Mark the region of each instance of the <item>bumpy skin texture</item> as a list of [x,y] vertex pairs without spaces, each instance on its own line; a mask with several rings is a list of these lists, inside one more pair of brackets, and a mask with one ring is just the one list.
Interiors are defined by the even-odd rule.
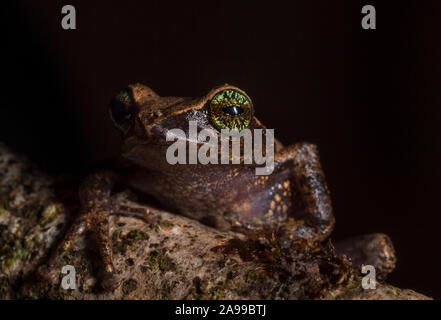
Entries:
[[[209,103],[216,94],[225,89],[232,89],[249,98],[241,89],[228,85],[224,85],[214,89],[201,98],[160,97],[149,88],[140,84],[134,84],[124,94],[123,116],[114,121],[123,133],[122,159],[125,164],[124,169],[112,172],[104,171],[91,174],[80,187],[81,212],[58,245],[54,249],[47,263],[38,270],[43,277],[54,278],[54,266],[59,255],[65,250],[85,231],[90,231],[103,265],[100,273],[104,289],[110,290],[119,284],[114,275],[108,230],[108,216],[113,213],[118,214],[121,210],[116,200],[112,200],[111,190],[115,184],[123,185],[152,196],[167,208],[220,229],[228,229],[235,227],[246,229],[269,227],[279,230],[288,244],[295,236],[314,241],[322,241],[331,233],[334,223],[330,195],[321,166],[316,145],[301,143],[285,147],[279,141],[275,140],[275,167],[272,175],[260,176],[255,174],[256,164],[203,164],[171,165],[166,161],[166,150],[172,143],[165,140],[168,130],[178,128],[185,131],[188,137],[189,120],[197,121],[197,129],[216,129],[210,121]],[[254,115],[248,129],[266,129]]]
[[[305,209],[297,214],[306,214],[306,218],[294,223],[297,234],[310,238],[324,238],[330,233],[334,221],[328,192],[315,145],[303,143],[284,148],[279,141],[275,141],[275,170],[270,176],[255,176],[255,165],[211,165],[170,165],[166,160],[165,153],[170,144],[166,142],[166,134],[169,129],[179,128],[188,133],[188,121],[193,120],[198,122],[198,129],[216,129],[211,123],[207,112],[209,101],[219,92],[226,89],[233,89],[247,95],[240,89],[227,85],[216,88],[200,99],[168,98],[159,97],[148,88],[140,85],[136,85],[131,88],[138,107],[137,117],[132,130],[126,135],[123,146],[123,157],[135,165],[135,169],[124,183],[153,196],[169,209],[202,221],[211,222],[216,228],[228,228],[232,225],[253,228],[279,224],[286,221],[295,207]],[[249,129],[266,129],[257,118],[253,117]]]

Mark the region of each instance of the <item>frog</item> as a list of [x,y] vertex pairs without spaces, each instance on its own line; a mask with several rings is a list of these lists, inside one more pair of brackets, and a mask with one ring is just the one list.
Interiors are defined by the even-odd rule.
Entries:
[[[103,290],[110,291],[118,287],[120,282],[112,262],[111,240],[109,234],[109,216],[123,210],[113,192],[116,186],[122,186],[153,197],[159,204],[171,212],[183,215],[220,230],[257,230],[263,228],[275,228],[281,235],[282,246],[288,247],[294,238],[322,242],[330,236],[335,223],[330,192],[322,169],[317,146],[307,142],[300,142],[286,146],[274,137],[274,163],[270,174],[256,175],[256,163],[172,164],[167,161],[166,152],[173,142],[168,137],[173,129],[179,128],[188,134],[190,121],[196,124],[198,130],[208,129],[221,136],[222,129],[239,130],[268,130],[255,115],[254,103],[245,91],[235,86],[226,84],[215,87],[199,98],[174,97],[162,97],[146,85],[135,83],[122,90],[112,101],[109,109],[110,119],[122,136],[121,155],[116,169],[94,171],[79,186],[79,196],[81,209],[52,251],[48,259],[37,270],[39,277],[54,280],[58,276],[55,266],[58,259],[87,230],[93,238],[101,263],[99,278]],[[368,261],[387,273],[393,270],[396,258],[393,246],[386,235],[376,234],[342,242],[336,246],[339,252],[353,257],[356,264],[360,265]],[[199,149],[204,141],[190,141],[190,135],[185,135],[184,142],[196,144]]]

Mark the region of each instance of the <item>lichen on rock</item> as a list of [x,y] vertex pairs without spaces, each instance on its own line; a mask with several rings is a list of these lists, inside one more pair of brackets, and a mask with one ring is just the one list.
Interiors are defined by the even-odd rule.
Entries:
[[[428,299],[410,290],[404,290],[379,282],[376,290],[364,290],[361,286],[361,276],[346,257],[336,255],[331,242],[313,243],[302,240],[294,241],[290,248],[280,248],[276,232],[269,230],[242,233],[218,231],[194,220],[146,205],[127,200],[128,206],[148,208],[154,222],[150,223],[132,217],[112,216],[110,222],[110,233],[112,237],[114,262],[121,284],[114,292],[103,292],[98,289],[95,276],[98,263],[85,238],[80,238],[59,260],[57,267],[60,271],[59,281],[55,283],[44,282],[32,285],[32,275],[35,268],[43,259],[78,209],[78,205],[75,181],[70,185],[66,180],[44,174],[24,159],[0,143],[0,299],[176,299],[408,299]],[[71,265],[75,267],[77,288],[66,290],[61,287],[63,265]]]

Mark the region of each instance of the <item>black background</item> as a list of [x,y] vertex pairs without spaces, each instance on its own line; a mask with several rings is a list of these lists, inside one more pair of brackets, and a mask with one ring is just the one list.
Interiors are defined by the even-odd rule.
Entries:
[[[337,223],[333,238],[338,239],[374,232],[384,232],[390,235],[396,247],[399,260],[398,267],[389,279],[392,284],[441,298],[441,240],[441,167],[441,89],[441,4],[427,1],[313,1],[301,0],[288,3],[207,1],[203,2],[133,1],[25,1],[2,4],[1,20],[3,63],[1,75],[3,79],[0,115],[0,139],[30,157],[47,170],[83,173],[91,166],[118,153],[119,138],[107,116],[108,102],[118,91],[133,82],[143,82],[161,95],[201,96],[214,86],[227,82],[243,89],[252,97],[258,117],[286,144],[307,140],[319,145],[323,165],[332,194]],[[77,9],[77,30],[62,30],[61,25],[61,7],[72,3]],[[374,5],[377,12],[377,30],[361,29],[361,7],[366,4]]]

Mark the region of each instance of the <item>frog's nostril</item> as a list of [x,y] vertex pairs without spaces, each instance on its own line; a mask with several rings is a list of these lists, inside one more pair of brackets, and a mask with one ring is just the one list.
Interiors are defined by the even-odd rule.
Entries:
[[239,107],[240,106],[236,106],[232,105],[234,106],[230,106],[222,108],[222,110],[223,112],[228,114],[232,116],[235,116],[243,113],[244,112],[243,108]]

